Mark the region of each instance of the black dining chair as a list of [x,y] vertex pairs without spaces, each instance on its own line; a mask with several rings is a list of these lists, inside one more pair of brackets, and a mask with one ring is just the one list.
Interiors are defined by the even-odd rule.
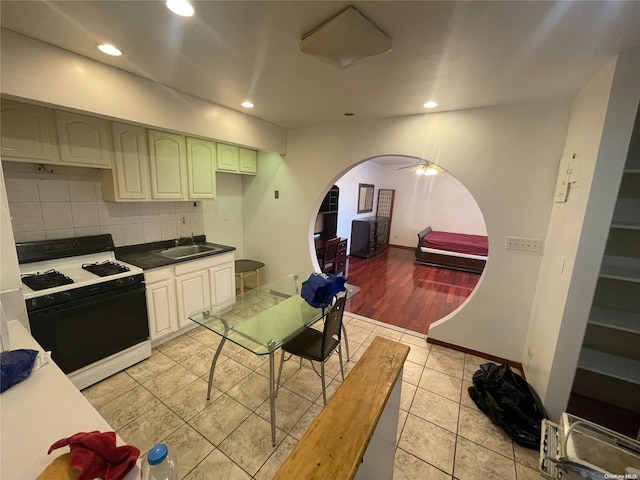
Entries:
[[[276,393],[280,384],[285,352],[311,361],[315,373],[321,376],[323,400],[326,406],[326,390],[324,369],[325,363],[332,353],[337,349],[339,357],[342,378],[344,382],[344,373],[341,349],[341,338],[343,317],[346,299],[345,295],[340,295],[334,304],[329,308],[322,331],[309,327],[282,345],[282,352],[276,388]],[[313,365],[313,361],[320,362],[321,369],[319,374]]]

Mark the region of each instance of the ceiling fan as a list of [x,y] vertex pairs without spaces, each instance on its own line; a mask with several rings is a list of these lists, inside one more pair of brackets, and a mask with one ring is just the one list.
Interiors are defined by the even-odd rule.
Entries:
[[414,169],[417,175],[423,175],[430,176],[438,174],[439,170],[437,166],[431,162],[424,160],[420,160],[417,165],[411,165],[398,168],[395,170]]

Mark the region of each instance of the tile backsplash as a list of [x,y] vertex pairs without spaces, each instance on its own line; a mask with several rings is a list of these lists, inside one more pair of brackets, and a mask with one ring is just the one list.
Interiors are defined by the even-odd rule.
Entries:
[[204,235],[203,211],[202,202],[185,201],[167,202],[106,202],[102,200],[101,172],[97,169],[9,162],[3,162],[6,189],[14,234],[16,242],[40,240],[110,233],[116,246],[129,245],[176,238],[180,236]]

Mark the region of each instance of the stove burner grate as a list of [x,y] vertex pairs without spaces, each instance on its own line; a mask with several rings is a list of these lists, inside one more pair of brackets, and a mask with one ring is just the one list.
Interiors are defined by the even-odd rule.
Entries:
[[111,261],[107,260],[100,263],[83,264],[82,268],[90,272],[102,277],[130,271],[128,267]]
[[57,271],[52,269],[41,273],[29,274],[22,275],[21,278],[22,282],[34,291],[42,290],[68,284],[74,283],[72,279]]

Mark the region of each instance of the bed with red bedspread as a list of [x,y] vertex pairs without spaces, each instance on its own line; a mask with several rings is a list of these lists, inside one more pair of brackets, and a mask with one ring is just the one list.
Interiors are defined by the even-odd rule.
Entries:
[[479,273],[483,271],[488,255],[488,237],[479,235],[473,235],[439,231],[434,231],[428,227],[418,233],[418,242],[415,252],[416,264],[448,268]]

